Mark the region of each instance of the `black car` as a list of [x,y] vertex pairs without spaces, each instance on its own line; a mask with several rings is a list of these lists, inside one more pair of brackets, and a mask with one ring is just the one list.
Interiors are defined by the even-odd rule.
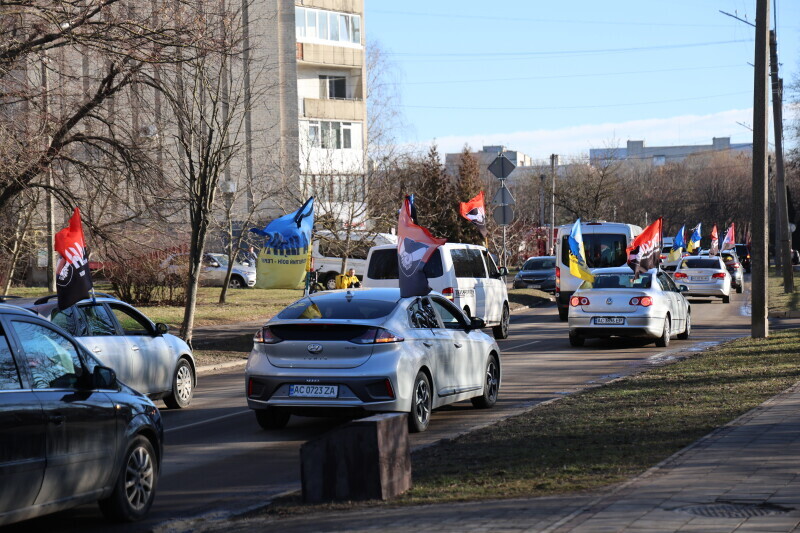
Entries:
[[163,427],[160,413],[150,400],[117,381],[114,371],[100,365],[84,347],[62,329],[19,307],[0,304],[0,526],[98,500],[101,510],[108,518],[121,521],[133,521],[144,517],[153,503],[163,451]]
[[549,292],[555,292],[555,269],[556,265],[554,256],[542,256],[528,258],[514,278],[513,288],[531,288]]
[[751,273],[751,260],[749,246],[745,244],[735,244],[735,251],[746,273]]

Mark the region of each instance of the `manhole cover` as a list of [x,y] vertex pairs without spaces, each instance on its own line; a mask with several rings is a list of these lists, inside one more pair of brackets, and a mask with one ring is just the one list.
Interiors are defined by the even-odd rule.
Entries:
[[673,510],[691,514],[697,516],[715,518],[747,518],[780,514],[787,513],[793,509],[767,503],[755,504],[719,503],[697,505],[680,507]]

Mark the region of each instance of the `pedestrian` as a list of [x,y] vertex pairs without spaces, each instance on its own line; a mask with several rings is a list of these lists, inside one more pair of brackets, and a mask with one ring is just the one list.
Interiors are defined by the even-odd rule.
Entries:
[[336,289],[360,288],[361,284],[358,277],[355,274],[354,267],[347,270],[346,274],[337,276],[337,283]]

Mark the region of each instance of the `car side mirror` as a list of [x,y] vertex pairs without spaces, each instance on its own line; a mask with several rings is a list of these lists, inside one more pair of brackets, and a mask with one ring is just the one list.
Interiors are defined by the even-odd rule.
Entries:
[[166,334],[169,330],[169,326],[167,324],[161,323],[156,323],[155,327],[157,334],[162,335]]
[[485,322],[482,318],[476,317],[470,317],[470,323],[469,328],[470,330],[479,329],[483,329],[485,326]]
[[680,287],[679,288],[680,292],[685,292],[689,290],[687,286],[682,284],[678,286]]
[[209,263],[209,266],[213,268],[218,268],[220,267],[220,263],[219,263],[215,261]]
[[507,276],[508,274],[508,269],[505,267],[499,267],[499,275],[502,276]]
[[118,385],[116,374],[114,370],[108,367],[101,366],[97,365],[93,370],[92,383],[94,389],[116,389]]

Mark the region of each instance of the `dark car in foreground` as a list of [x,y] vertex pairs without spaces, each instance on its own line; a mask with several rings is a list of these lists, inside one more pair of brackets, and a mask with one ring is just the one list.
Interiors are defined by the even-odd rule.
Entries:
[[537,289],[548,292],[554,292],[556,283],[555,280],[555,269],[556,265],[555,256],[542,256],[528,258],[514,278],[513,288],[517,289],[522,288],[528,288]]
[[105,516],[116,521],[134,521],[144,517],[153,503],[163,451],[163,427],[160,413],[150,400],[119,382],[113,370],[100,365],[82,345],[60,328],[19,307],[0,304],[0,526],[96,501]]

